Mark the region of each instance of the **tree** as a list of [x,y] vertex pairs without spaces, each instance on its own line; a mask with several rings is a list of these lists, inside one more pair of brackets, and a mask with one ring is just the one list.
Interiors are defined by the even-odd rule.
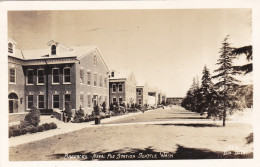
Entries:
[[208,117],[212,114],[210,110],[209,109],[212,104],[213,100],[212,98],[214,97],[213,94],[214,92],[215,94],[213,87],[213,82],[212,82],[210,73],[206,66],[205,64],[202,74],[203,73],[201,84],[201,88],[199,90],[199,96],[200,104],[198,108],[202,116],[206,111],[208,113]]
[[229,36],[230,35],[227,35],[222,42],[222,46],[220,49],[220,57],[219,57],[217,65],[221,66],[213,72],[219,73],[212,77],[218,79],[218,82],[214,85],[216,88],[218,93],[217,98],[216,106],[218,109],[220,115],[220,119],[222,116],[223,122],[223,126],[225,126],[226,116],[228,110],[231,115],[233,111],[233,110],[238,109],[238,104],[237,102],[238,100],[234,94],[234,87],[238,85],[239,81],[233,76],[239,73],[238,71],[234,71],[233,68],[232,64],[232,60],[234,57],[232,53],[232,48],[230,47],[230,43],[228,42]]
[[30,125],[36,126],[35,127],[39,125],[40,121],[40,112],[38,108],[34,105],[33,105],[30,110],[30,111],[25,117],[24,121],[27,122],[28,122],[29,126]]
[[253,63],[251,62],[253,58],[252,53],[252,45],[248,45],[250,46],[245,46],[237,48],[233,48],[232,52],[232,56],[233,54],[234,58],[236,58],[241,55],[246,55],[247,62],[248,60],[250,63],[240,66],[233,66],[233,70],[241,72],[245,72],[243,73],[246,74],[252,72],[253,68]]

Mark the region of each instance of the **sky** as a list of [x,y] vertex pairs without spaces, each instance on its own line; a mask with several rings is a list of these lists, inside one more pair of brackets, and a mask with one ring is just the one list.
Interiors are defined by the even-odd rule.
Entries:
[[[55,40],[67,46],[97,45],[100,49],[107,62],[108,66],[112,69],[132,69],[137,80],[146,80],[151,88],[156,86],[168,95],[168,97],[184,97],[187,91],[191,86],[193,78],[197,76],[200,80],[204,64],[208,67],[212,75],[214,75],[213,71],[217,68],[216,64],[219,57],[219,49],[224,38],[227,34],[231,36],[229,41],[233,47],[240,47],[252,44],[252,18],[251,9],[157,9],[155,10],[93,10],[71,11],[16,11],[8,12],[8,36],[14,39],[17,43],[17,48],[22,50],[47,48],[47,43],[51,40]],[[245,58],[241,57],[237,62],[244,63]]]

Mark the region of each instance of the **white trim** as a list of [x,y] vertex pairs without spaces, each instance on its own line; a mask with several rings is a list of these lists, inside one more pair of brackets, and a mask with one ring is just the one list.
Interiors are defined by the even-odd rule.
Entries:
[[[98,79],[98,75],[95,71],[93,74],[93,85],[94,87],[98,87],[98,81],[97,83]],[[95,83],[95,74],[97,76],[96,79],[96,86]]]
[[26,85],[34,85],[34,75],[32,75],[33,79],[33,83],[28,83],[28,71],[33,71],[34,73],[34,70],[32,69],[27,69],[26,72]]
[[[44,69],[42,68],[38,69],[37,70],[37,85],[44,85],[45,83],[44,73]],[[39,70],[43,70],[43,83],[39,83],[38,76],[39,78],[38,72]]]
[[[9,84],[16,84],[17,77],[16,72],[17,72],[16,67],[13,67],[9,68],[9,72],[8,70],[9,74],[9,78],[8,76]],[[10,75],[11,77],[10,72],[11,69],[14,69],[14,76],[15,82],[10,82]]]
[[[37,108],[40,109],[44,109],[46,107],[45,104],[45,95],[41,94],[38,94],[37,97]],[[39,98],[38,100],[39,96],[43,96],[43,102],[44,104],[43,108],[39,108]]]
[[33,97],[32,101],[34,104],[34,95],[30,94],[29,93],[26,97],[26,110],[30,110],[30,108],[28,106],[28,101],[29,103],[28,96],[32,96]]
[[[60,109],[61,105],[60,107],[60,95],[58,94],[52,94],[52,109]],[[54,96],[59,96],[59,102],[58,100],[59,104],[59,108],[54,108]]]
[[[123,84],[119,83],[118,86],[118,92],[121,93],[123,92]],[[122,90],[120,92],[119,85],[121,85]]]
[[114,104],[114,100],[115,97],[116,101],[115,102],[119,102],[117,101],[117,97],[114,96],[113,98],[112,96],[112,104]]
[[[63,84],[71,84],[71,67],[64,67],[63,70]],[[69,74],[70,78],[70,82],[65,82],[65,74],[64,70],[66,69],[70,69],[70,76]]]
[[[59,85],[60,84],[60,69],[61,68],[56,67],[52,68],[52,75],[51,73],[52,76],[52,85]],[[58,74],[59,82],[58,83],[54,83],[53,81],[54,79],[53,76],[54,78],[53,72],[54,69],[58,69]]]
[[[87,85],[90,86],[91,86],[92,76],[92,74],[90,70],[87,70]],[[88,73],[90,73],[90,83],[88,83],[89,79]]]
[[83,70],[83,78],[82,83],[80,82],[81,85],[85,85],[85,71],[83,67],[80,67],[80,73],[79,71],[80,80],[81,82],[81,70]]
[[71,93],[64,93],[63,98],[63,108],[65,108],[65,95],[70,95],[70,101],[69,101],[72,106],[71,101]]
[[[88,93],[87,95],[87,109],[91,109],[92,100],[91,99],[92,95],[91,97],[91,93]],[[89,100],[88,97],[90,97],[90,103],[88,100]]]
[[112,93],[117,93],[117,91],[115,91],[114,92],[113,85],[115,85],[115,90],[118,90],[116,88],[116,84],[112,84]]
[[99,87],[102,88],[104,87],[103,78],[102,74],[99,74]]

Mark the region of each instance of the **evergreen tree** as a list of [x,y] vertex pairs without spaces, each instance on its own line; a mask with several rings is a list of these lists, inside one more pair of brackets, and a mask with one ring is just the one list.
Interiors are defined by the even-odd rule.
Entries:
[[222,42],[222,46],[220,49],[220,57],[219,57],[217,65],[221,66],[213,72],[219,73],[216,75],[212,77],[218,79],[218,81],[215,85],[216,88],[218,93],[216,99],[217,97],[216,102],[217,101],[215,106],[218,110],[218,114],[223,121],[223,126],[225,126],[227,112],[228,110],[231,115],[232,111],[238,108],[237,101],[238,100],[234,95],[234,87],[238,85],[239,81],[233,76],[239,72],[233,70],[232,64],[232,60],[234,57],[232,54],[232,48],[230,47],[230,43],[228,42],[229,36],[230,35],[226,36]]
[[200,93],[200,101],[199,110],[202,116],[205,113],[203,112],[207,112],[208,116],[209,118],[210,116],[214,110],[210,110],[208,109],[212,106],[210,105],[214,105],[213,95],[215,93],[213,87],[213,82],[211,80],[211,75],[205,64],[203,71],[203,74],[201,83],[201,87],[199,91]]

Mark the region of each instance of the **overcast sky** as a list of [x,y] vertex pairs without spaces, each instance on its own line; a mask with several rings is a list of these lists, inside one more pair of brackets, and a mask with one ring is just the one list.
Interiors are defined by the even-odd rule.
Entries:
[[85,45],[98,45],[109,66],[114,69],[133,69],[137,80],[141,79],[148,81],[149,86],[157,86],[170,96],[184,96],[192,83],[192,78],[197,75],[200,79],[203,67],[206,64],[212,73],[217,67],[215,65],[219,56],[219,50],[222,41],[227,34],[231,35],[230,41],[234,47],[238,47],[252,44],[251,10],[247,9],[195,9],[191,10],[178,9],[174,10],[105,10],[71,11],[38,11],[8,12],[8,36],[15,40],[20,50],[47,48],[47,42],[53,39],[68,46]]

